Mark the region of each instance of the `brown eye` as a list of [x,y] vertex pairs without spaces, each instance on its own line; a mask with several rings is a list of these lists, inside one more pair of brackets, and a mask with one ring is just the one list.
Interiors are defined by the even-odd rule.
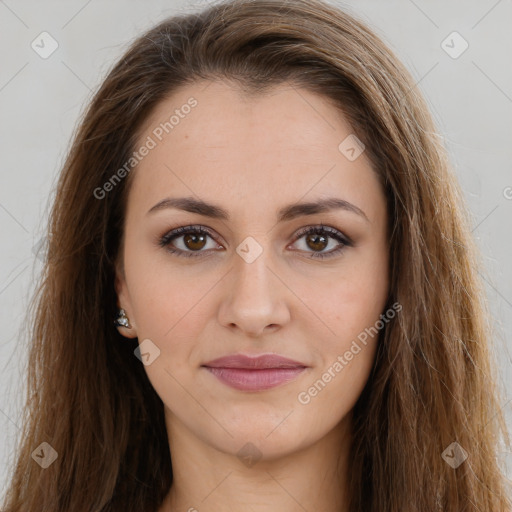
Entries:
[[[179,256],[192,257],[199,257],[206,256],[212,250],[217,250],[222,247],[215,243],[214,238],[209,231],[201,226],[185,226],[173,230],[160,238],[159,245],[171,253]],[[305,247],[302,251],[308,253],[311,258],[325,258],[332,257],[343,251],[346,247],[353,246],[351,239],[336,229],[326,226],[321,225],[304,228],[297,234],[295,243],[303,238]],[[338,242],[333,249],[326,251],[332,240]],[[205,249],[208,243],[208,237],[214,242],[209,249]]]
[[[203,250],[206,246],[210,237],[213,241],[212,235],[205,229],[200,226],[187,226],[175,229],[160,238],[159,245],[171,253],[187,257],[201,257],[209,252],[209,250]],[[216,249],[220,246],[213,242],[211,249]],[[176,248],[176,243],[182,246]]]
[[325,249],[328,244],[328,237],[318,234],[314,233],[307,235],[305,240],[309,247],[316,251],[321,251]]
[[[321,225],[302,229],[296,236],[296,241],[297,241],[304,237],[305,252],[309,252],[311,258],[326,258],[335,256],[347,247],[353,246],[353,242],[349,238],[339,231],[327,226]],[[337,247],[334,243],[334,248],[329,251],[324,251],[330,245],[330,240],[334,240],[338,242]],[[312,252],[308,251],[307,249],[314,251]]]
[[200,250],[205,247],[206,235],[200,234],[188,234],[183,236],[183,241],[186,247],[194,251]]

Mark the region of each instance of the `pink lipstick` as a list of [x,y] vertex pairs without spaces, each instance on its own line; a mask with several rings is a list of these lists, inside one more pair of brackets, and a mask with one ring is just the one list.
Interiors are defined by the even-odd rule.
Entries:
[[284,357],[273,354],[266,354],[255,357],[251,357],[240,354],[235,354],[210,361],[202,365],[215,376],[224,383],[233,388],[245,391],[261,391],[275,387],[290,381],[294,379],[307,369],[307,365]]

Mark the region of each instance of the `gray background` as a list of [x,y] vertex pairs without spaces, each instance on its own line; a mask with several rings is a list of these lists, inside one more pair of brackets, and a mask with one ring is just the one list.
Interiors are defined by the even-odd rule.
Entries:
[[[7,476],[7,465],[20,425],[20,413],[25,384],[26,351],[20,331],[25,310],[41,265],[36,253],[47,215],[49,197],[69,146],[72,132],[84,107],[112,64],[122,53],[130,40],[161,19],[178,11],[188,12],[208,3],[171,0],[127,1],[74,0],[65,2],[0,0],[0,156],[0,225],[2,237],[0,256],[0,324],[1,328],[0,397],[0,492],[2,496]],[[404,0],[335,2],[368,22],[399,56],[414,76],[430,107],[457,171],[473,217],[473,233],[481,248],[487,270],[485,281],[496,333],[492,348],[500,370],[499,382],[503,390],[503,406],[509,427],[512,423],[512,229],[512,75],[510,61],[512,53],[512,0],[449,1]],[[456,59],[448,55],[440,44],[455,30],[469,43],[469,48]],[[58,49],[44,60],[30,45],[45,30],[58,42]],[[505,454],[508,476],[512,479],[512,456]],[[457,51],[461,42],[447,40]]]

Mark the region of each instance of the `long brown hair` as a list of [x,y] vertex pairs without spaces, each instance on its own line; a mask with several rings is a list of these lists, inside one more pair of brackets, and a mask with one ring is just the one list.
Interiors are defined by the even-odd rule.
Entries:
[[[500,435],[510,445],[489,348],[492,333],[478,271],[484,272],[470,232],[467,208],[428,109],[411,76],[386,45],[361,20],[319,0],[237,0],[210,5],[201,12],[168,18],[134,41],[103,82],[82,119],[59,179],[48,228],[49,247],[44,269],[27,318],[30,323],[28,389],[22,429],[13,464],[13,474],[2,508],[3,512],[156,511],[171,487],[172,469],[162,404],[134,353],[138,341],[122,338],[111,321],[116,315],[114,267],[118,253],[130,179],[122,179],[100,199],[94,194],[131,158],[140,128],[154,107],[177,88],[198,79],[231,78],[247,93],[260,94],[283,81],[316,92],[335,104],[351,123],[385,188],[390,220],[390,304],[401,303],[402,313],[382,331],[371,376],[354,409],[354,432],[350,466],[351,512],[502,511],[511,509],[505,490],[506,479],[497,458]],[[59,454],[49,467],[42,469],[30,455],[45,441]],[[461,452],[459,446],[467,452],[467,459],[456,468],[446,460]]]

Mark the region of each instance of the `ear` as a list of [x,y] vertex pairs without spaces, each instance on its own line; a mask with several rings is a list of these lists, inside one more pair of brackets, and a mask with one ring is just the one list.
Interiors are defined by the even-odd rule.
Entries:
[[117,259],[115,267],[115,280],[114,284],[117,297],[117,303],[118,309],[124,309],[125,313],[129,320],[129,323],[131,327],[117,326],[118,331],[125,337],[130,338],[137,338],[137,333],[135,319],[125,275],[123,264]]

